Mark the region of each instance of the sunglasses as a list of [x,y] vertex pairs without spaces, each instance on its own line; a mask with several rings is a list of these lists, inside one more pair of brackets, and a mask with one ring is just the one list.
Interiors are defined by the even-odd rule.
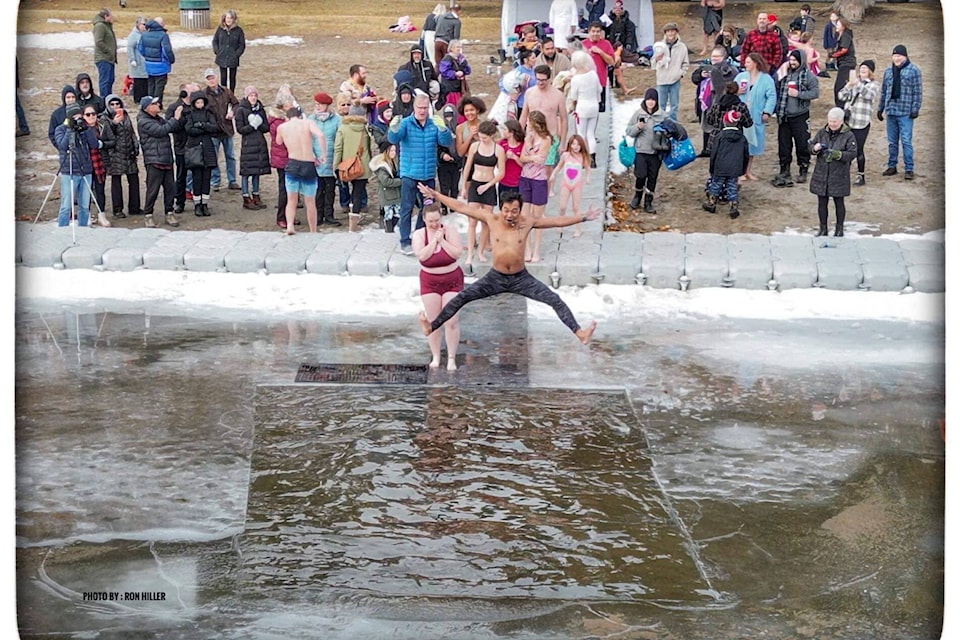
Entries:
[[85,117],[95,116],[98,115],[94,112],[86,112],[82,114]]

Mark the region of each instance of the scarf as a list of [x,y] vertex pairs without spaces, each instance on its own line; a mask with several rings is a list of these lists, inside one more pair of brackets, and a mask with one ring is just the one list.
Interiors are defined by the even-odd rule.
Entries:
[[901,97],[901,74],[903,69],[907,67],[910,63],[909,58],[900,66],[893,65],[893,80],[891,90],[890,100],[899,100]]

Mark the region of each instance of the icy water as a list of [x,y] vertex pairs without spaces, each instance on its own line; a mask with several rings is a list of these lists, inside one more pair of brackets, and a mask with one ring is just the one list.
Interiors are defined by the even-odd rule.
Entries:
[[424,364],[425,346],[410,318],[309,317],[259,318],[253,313],[158,308],[106,300],[93,305],[20,305],[17,316],[17,540],[19,624],[24,637],[101,638],[819,638],[938,638],[943,604],[943,445],[937,426],[944,400],[943,325],[843,320],[760,321],[683,317],[667,325],[632,316],[605,323],[591,349],[579,349],[555,318],[526,317],[522,303],[499,301],[465,310],[461,370],[432,372],[426,385],[292,384],[301,362]]

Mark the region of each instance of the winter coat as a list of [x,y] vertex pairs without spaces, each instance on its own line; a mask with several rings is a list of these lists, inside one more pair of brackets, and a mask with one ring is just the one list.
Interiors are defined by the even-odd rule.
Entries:
[[229,137],[234,135],[235,131],[234,119],[226,119],[228,108],[232,106],[234,110],[240,104],[233,92],[228,88],[219,85],[214,88],[207,86],[203,91],[207,100],[209,108],[216,118],[220,130],[219,137]]
[[93,20],[94,56],[94,62],[108,62],[113,64],[117,64],[117,41],[112,23],[108,22],[97,13]]
[[449,43],[451,40],[460,39],[461,21],[457,15],[451,12],[448,12],[438,18],[436,24],[435,39]]
[[55,131],[58,126],[62,124],[66,117],[66,108],[65,97],[68,93],[77,94],[76,89],[71,85],[65,85],[61,91],[61,101],[60,106],[53,111],[50,118],[48,126],[48,138],[53,146],[57,146],[55,138]]
[[142,110],[137,115],[137,127],[143,158],[144,165],[173,165],[174,159],[173,150],[170,138],[170,134],[183,128],[182,123],[176,119],[163,120],[159,115],[155,117]]
[[418,180],[430,180],[435,178],[437,161],[437,145],[449,146],[453,141],[453,134],[450,128],[439,129],[432,119],[428,118],[422,126],[412,114],[402,119],[397,130],[389,129],[387,136],[390,144],[397,144],[400,151],[400,177]]
[[145,60],[145,66],[148,76],[155,77],[168,75],[175,60],[175,56],[167,30],[154,20],[147,20],[146,25],[146,31],[142,33],[138,46],[138,50]]
[[[795,71],[789,71],[779,80],[778,87],[779,102],[777,108],[777,118],[781,119],[809,113],[811,101],[819,97],[819,82],[817,76],[809,71],[806,62],[806,54],[801,50],[797,49],[800,56],[800,66]],[[787,85],[791,82],[797,82],[798,97],[790,97],[787,93]]]
[[206,97],[203,92],[197,91],[188,96],[189,104],[183,113],[183,127],[187,136],[185,148],[185,154],[189,153],[188,150],[199,145],[202,149],[204,167],[214,168],[218,164],[216,147],[213,141],[219,131],[216,117],[206,105],[201,110],[194,106],[195,100],[202,99],[206,102]]
[[388,123],[383,123],[378,116],[378,119],[372,124],[368,126],[368,132],[372,138],[374,147],[378,153],[382,153],[391,145],[387,137],[387,131]]
[[689,66],[689,56],[687,47],[679,38],[671,45],[667,44],[669,52],[669,64],[664,68],[656,68],[656,85],[670,85],[679,81],[685,74]]
[[360,159],[365,172],[358,179],[369,179],[372,175],[369,165],[371,157],[371,139],[367,132],[366,118],[362,116],[348,116],[343,117],[335,137],[333,167],[335,171],[341,161],[356,157],[358,146],[361,150]]
[[277,135],[277,130],[279,126],[286,122],[287,118],[280,110],[275,107],[269,107],[267,111],[269,130],[271,138],[270,149],[270,163],[271,167],[282,170],[285,169],[288,159],[288,152],[285,145],[276,143]]
[[243,54],[245,50],[245,35],[242,29],[239,25],[235,25],[229,30],[222,25],[217,28],[212,43],[215,56],[215,64],[219,67],[234,68],[239,66],[240,58]]
[[[324,163],[317,164],[316,169],[318,177],[336,177],[334,162],[335,144],[336,133],[341,124],[341,117],[337,114],[331,113],[324,122],[319,120],[315,114],[310,114],[307,119],[312,120],[324,135],[326,154]],[[314,136],[313,152],[315,157],[320,157],[320,145]]]
[[724,128],[712,136],[709,169],[711,177],[722,178],[736,178],[745,174],[749,160],[748,146],[747,141],[740,127],[732,126]]
[[139,45],[142,33],[135,26],[127,38],[128,75],[132,78],[137,79],[143,79],[148,77],[145,60],[142,54],[139,50]]
[[[240,165],[240,175],[265,175],[271,173],[269,149],[265,135],[270,131],[269,124],[265,108],[259,100],[255,105],[250,105],[249,100],[244,100],[235,111],[236,130],[241,134]],[[261,118],[261,122],[257,127],[253,127],[249,121],[250,116],[255,114]]]
[[[407,84],[400,84],[397,88],[397,96],[392,105],[393,117],[400,116],[405,118],[413,113],[413,89],[411,85]],[[407,104],[402,101],[400,95],[405,92],[409,92],[411,99]]]
[[[131,117],[125,108],[122,121],[118,124],[113,121],[116,114],[114,110],[108,107],[99,120],[101,127],[101,140],[105,140],[106,127],[110,130],[109,134],[115,141],[114,145],[104,153],[104,161],[108,175],[130,175],[138,173],[139,141]],[[114,94],[110,94],[105,101],[109,104],[110,100],[119,98]],[[104,149],[108,149],[105,143]]]
[[[809,143],[811,155],[816,155],[816,163],[809,182],[809,188],[812,193],[819,196],[838,197],[849,196],[851,191],[850,176],[851,163],[857,156],[857,143],[852,130],[844,123],[837,131],[830,130],[829,126],[825,126],[816,133]],[[839,150],[841,154],[838,160],[828,161],[828,154],[829,150]],[[818,143],[823,146],[818,154],[813,151],[813,146]]]
[[605,28],[605,38],[616,48],[617,41],[623,45],[625,51],[636,53],[638,50],[636,31],[636,25],[630,20],[628,11],[623,10],[619,18],[611,11],[608,16],[611,20],[611,24]]
[[408,63],[399,67],[398,72],[406,71],[410,74],[412,86],[416,89],[419,89],[425,93],[430,95],[430,83],[433,81],[438,81],[438,74],[431,62],[422,58],[420,63],[414,63],[412,50],[418,46],[413,44]]
[[847,123],[852,129],[863,129],[870,125],[875,111],[875,103],[880,91],[880,85],[874,80],[865,82],[861,80],[851,87],[845,85],[838,93],[838,98],[844,102],[844,109],[850,113]]
[[742,101],[738,95],[724,93],[717,99],[712,104],[705,114],[704,119],[711,131],[717,131],[723,129],[724,125],[722,121],[723,115],[730,110],[736,110],[740,115],[740,121],[738,127],[742,130],[750,127],[754,125],[754,121],[747,105]]
[[[652,148],[654,126],[662,122],[666,119],[666,115],[664,111],[658,108],[651,114],[646,111],[643,104],[632,116],[625,131],[626,136],[635,138],[634,143],[634,147],[637,153],[652,154],[658,153]],[[638,126],[641,119],[645,123],[642,128]]]
[[[80,176],[93,174],[93,168],[90,151],[99,147],[99,141],[95,131],[84,124],[79,132],[62,123],[56,127],[54,132],[55,144],[59,152],[59,170],[62,175]],[[73,153],[68,153],[72,142],[73,144]]]
[[[441,94],[444,95],[451,93],[459,93],[463,92],[463,84],[471,73],[471,68],[465,57],[461,53],[457,58],[448,53],[440,62],[439,67],[441,79],[440,80]],[[457,71],[463,71],[463,77],[458,79],[455,75]]]
[[369,162],[369,167],[376,176],[377,180],[378,199],[381,206],[395,205],[399,205],[401,201],[401,188],[402,180],[393,169],[389,162],[388,163],[382,154],[378,154]]
[[[187,135],[183,128],[173,133],[173,147],[175,155],[183,155],[187,139]],[[185,112],[188,108],[188,96],[185,95],[186,91],[182,91],[180,97],[166,108],[165,114],[167,121],[173,118],[176,110],[179,106],[183,106]]]
[[[98,114],[102,113],[106,107],[103,98],[96,94],[95,86],[90,75],[82,72],[76,76],[74,87],[76,88],[77,103],[82,108],[92,104]],[[82,80],[87,80],[90,84],[90,92],[85,96],[81,95],[81,91],[79,85]]]

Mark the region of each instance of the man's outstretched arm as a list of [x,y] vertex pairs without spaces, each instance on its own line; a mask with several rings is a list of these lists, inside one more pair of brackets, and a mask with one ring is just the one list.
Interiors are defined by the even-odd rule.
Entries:
[[599,216],[600,212],[595,206],[591,205],[583,215],[575,215],[552,217],[543,216],[533,222],[532,228],[547,228],[564,227],[595,219]]
[[437,191],[419,182],[417,186],[421,194],[426,197],[429,197],[444,204],[448,209],[462,213],[467,216],[481,221],[487,223],[489,214],[485,211],[476,203],[466,203],[454,198],[443,195]]

